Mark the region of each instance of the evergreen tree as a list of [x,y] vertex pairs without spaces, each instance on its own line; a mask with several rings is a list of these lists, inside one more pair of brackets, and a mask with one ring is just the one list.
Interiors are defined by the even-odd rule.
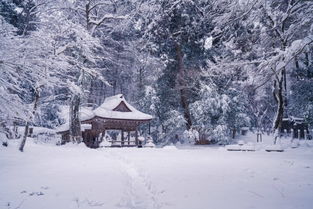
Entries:
[[[179,111],[184,117],[186,128],[190,129],[192,125],[192,120],[189,105],[194,99],[195,92],[193,90],[201,67],[205,66],[205,57],[209,56],[209,53],[205,53],[204,43],[206,36],[212,29],[209,19],[205,16],[210,8],[210,2],[196,1],[160,1],[151,3],[156,9],[154,15],[148,25],[147,38],[152,41],[150,47],[152,52],[162,58],[167,67],[164,71],[158,82],[158,91],[160,95],[160,103],[164,106],[165,110],[161,111],[164,115],[169,115],[167,112],[174,110]],[[162,122],[167,118],[163,116]]]
[[37,7],[38,7],[33,0],[10,0],[6,1],[1,1],[0,4],[0,15],[2,15],[6,20],[6,21],[14,26],[18,29],[17,33],[20,35],[29,35],[30,32],[36,30],[36,22],[38,22],[37,11]]

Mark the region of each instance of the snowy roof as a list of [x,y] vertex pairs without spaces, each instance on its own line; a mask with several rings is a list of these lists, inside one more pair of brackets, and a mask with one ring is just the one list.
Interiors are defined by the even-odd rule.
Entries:
[[[150,120],[153,118],[151,115],[141,112],[127,102],[122,94],[118,94],[118,95],[107,97],[102,105],[97,108],[93,110],[89,107],[81,107],[79,112],[80,118],[82,122],[93,118],[97,116],[102,118],[109,119],[135,120]],[[69,120],[68,116],[69,114],[69,110],[68,106],[64,106],[61,112],[62,116],[66,118],[65,119],[66,123],[58,127],[56,131],[61,132],[69,130]]]
[[303,122],[304,120],[304,118],[296,117],[292,116],[290,117],[281,119],[284,121],[294,121]]
[[151,115],[141,112],[127,102],[122,94],[117,94],[119,95],[112,96],[105,99],[104,103],[93,111],[94,115],[100,117],[104,118],[117,119],[138,120],[151,120],[153,117]]
[[303,121],[304,119],[305,118],[295,117],[291,116],[291,119],[295,121]]

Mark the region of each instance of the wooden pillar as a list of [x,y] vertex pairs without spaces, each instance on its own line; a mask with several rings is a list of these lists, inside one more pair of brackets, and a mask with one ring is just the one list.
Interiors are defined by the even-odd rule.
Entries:
[[149,135],[151,135],[151,125],[149,121],[149,130],[148,128],[149,132]]
[[128,131],[128,145],[130,145],[130,131]]
[[124,146],[124,132],[125,131],[121,130],[121,145]]
[[103,141],[105,134],[105,128],[101,133],[101,138],[99,139],[100,143]]
[[135,143],[137,147],[138,145],[138,129],[136,127],[135,134]]

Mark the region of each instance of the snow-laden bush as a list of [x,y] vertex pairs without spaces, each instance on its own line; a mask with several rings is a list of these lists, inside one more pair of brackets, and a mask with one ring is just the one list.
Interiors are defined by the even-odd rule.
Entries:
[[185,130],[183,133],[183,135],[180,141],[181,144],[195,144],[198,140],[199,142],[199,132],[197,130],[193,129],[189,130]]
[[8,146],[8,140],[5,134],[0,132],[0,142],[2,145],[3,146]]
[[214,141],[227,141],[230,137],[230,130],[234,130],[238,129],[242,126],[247,126],[250,120],[245,111],[244,101],[242,93],[233,89],[229,89],[223,93],[219,92],[215,85],[202,85],[200,93],[200,99],[192,104],[191,105],[191,112],[195,122],[194,125],[199,127],[200,132],[205,134],[208,137],[207,140]]
[[168,131],[171,131],[179,129],[185,126],[186,122],[182,114],[179,112],[175,110],[172,110],[167,113],[168,117],[169,116],[167,120],[164,122],[164,126],[167,127]]
[[218,125],[215,127],[216,128],[212,130],[211,134],[211,138],[215,140],[215,141],[219,141],[224,143],[227,144],[228,142],[229,137],[228,130],[229,130],[227,126],[225,125]]
[[179,112],[175,110],[171,110],[165,114],[167,119],[163,123],[164,130],[163,128],[163,133],[159,133],[159,138],[161,139],[157,142],[163,144],[176,143],[182,140],[182,136],[184,131],[185,131],[186,126],[186,122],[182,114]]

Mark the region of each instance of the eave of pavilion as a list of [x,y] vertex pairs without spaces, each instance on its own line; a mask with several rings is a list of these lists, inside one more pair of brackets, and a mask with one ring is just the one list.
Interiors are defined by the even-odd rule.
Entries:
[[92,123],[94,121],[101,121],[105,122],[107,121],[111,121],[132,122],[146,123],[151,121],[153,119],[128,119],[114,118],[102,117],[98,116],[94,116],[93,118],[86,120],[81,121],[81,123]]

